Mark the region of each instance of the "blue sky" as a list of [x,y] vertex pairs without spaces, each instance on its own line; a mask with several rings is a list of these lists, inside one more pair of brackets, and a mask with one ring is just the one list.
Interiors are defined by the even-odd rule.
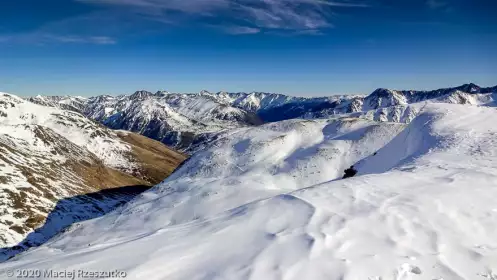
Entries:
[[497,0],[346,0],[338,1],[316,0],[20,0],[5,0],[0,5],[0,90],[21,95],[52,94],[94,95],[130,93],[139,89],[179,92],[197,92],[203,89],[214,91],[263,91],[309,96],[349,93],[369,93],[379,87],[402,89],[429,89],[452,86],[473,82],[484,86],[497,85]]

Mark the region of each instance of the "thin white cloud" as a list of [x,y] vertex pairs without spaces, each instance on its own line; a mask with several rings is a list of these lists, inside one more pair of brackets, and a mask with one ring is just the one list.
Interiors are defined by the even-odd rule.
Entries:
[[81,2],[97,5],[103,5],[142,16],[146,16],[150,19],[163,22],[169,22],[171,17],[175,17],[179,20],[191,19],[202,20],[210,20],[214,18],[221,18],[226,22],[242,23],[238,30],[243,32],[235,32],[230,28],[224,28],[219,24],[222,29],[229,33],[236,34],[256,33],[266,29],[271,30],[286,30],[290,31],[315,30],[332,27],[330,20],[332,10],[338,7],[367,7],[359,0],[330,1],[322,0],[74,0]]
[[0,36],[0,42],[22,43],[45,44],[57,43],[72,44],[87,44],[106,45],[110,45],[118,43],[116,40],[110,37],[104,36],[88,36],[66,35],[56,35],[52,34],[40,33],[34,32],[36,33],[30,33],[13,35],[9,36]]
[[231,34],[237,35],[244,34],[256,34],[260,32],[260,29],[251,27],[243,26],[231,26],[229,27],[225,27],[225,32]]
[[115,44],[118,42],[113,38],[105,36],[91,36],[93,37],[89,37],[89,41],[94,44],[106,45],[110,45]]
[[74,36],[68,35],[70,36],[50,35],[43,35],[44,41],[52,41],[64,43],[78,43],[89,44],[108,45],[117,44],[116,40],[110,37],[104,36]]

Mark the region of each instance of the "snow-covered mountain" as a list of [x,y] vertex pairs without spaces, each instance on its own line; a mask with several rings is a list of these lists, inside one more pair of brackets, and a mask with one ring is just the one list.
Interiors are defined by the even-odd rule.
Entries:
[[27,100],[34,103],[41,105],[55,107],[63,109],[68,110],[79,112],[83,112],[86,102],[87,102],[87,98],[79,96],[48,96],[36,95],[38,96],[28,98]]
[[[494,87],[482,88],[474,84],[466,84],[459,87],[425,91],[377,89],[369,95],[365,96],[343,96],[333,99],[311,98],[302,100],[290,101],[279,106],[260,107],[257,111],[258,115],[265,121],[277,121],[285,119],[300,118],[321,118],[340,114],[361,113],[366,116],[370,117],[374,117],[374,120],[385,121],[383,120],[408,122],[412,120],[412,110],[408,109],[410,104],[422,102],[459,104],[467,104],[491,106],[497,106],[497,86]],[[388,119],[389,114],[393,119]],[[405,113],[406,117],[402,118]]]
[[[93,216],[104,212],[125,200],[126,195],[112,196],[99,202],[94,198],[83,195],[117,187],[156,184],[169,175],[185,157],[157,142],[136,134],[127,132],[115,132],[76,112],[38,105],[10,94],[0,93],[0,211],[0,243],[2,247],[15,245],[30,234],[30,243],[40,242],[49,237],[45,233],[53,234],[62,229],[64,225],[84,216]],[[71,204],[81,210],[63,214],[63,220],[50,228],[44,227],[45,232],[32,235],[34,229],[44,224],[46,216],[51,213],[58,200],[81,195],[78,199],[74,199]],[[88,208],[88,201],[94,204]]]
[[[412,105],[417,111],[416,117],[408,124],[381,122],[346,117],[318,120],[287,120],[254,127],[245,127],[223,132],[204,150],[197,152],[166,180],[127,204],[100,218],[76,224],[48,242],[0,265],[0,270],[31,269],[45,271],[61,268],[90,271],[122,271],[131,279],[378,279],[386,280],[432,279],[497,279],[497,212],[495,208],[497,175],[497,111],[493,108],[455,104],[417,103]],[[340,181],[343,170],[352,164],[359,170],[358,176]]]
[[235,93],[223,92],[211,93],[205,90],[200,92],[200,95],[204,96],[208,96],[226,104],[252,112],[258,112],[268,110],[274,108],[283,106],[287,104],[314,104],[326,102],[331,102],[347,97],[337,95],[326,97],[318,97],[314,98],[290,96],[282,94],[258,92],[247,93],[241,92]]
[[[83,100],[78,99],[82,103],[78,103],[79,112],[113,129],[121,129],[136,132],[182,150],[186,150],[208,135],[224,130],[239,127],[257,125],[262,123],[256,114],[219,102],[214,98],[206,95],[192,94],[171,94],[163,92],[152,93],[145,91],[138,91],[133,94],[114,97],[110,96],[98,96]],[[36,97],[28,99],[39,104],[65,108],[66,104],[72,103],[72,98],[62,97]]]
[[256,92],[248,93],[233,93],[223,92],[211,93],[207,91],[202,91],[199,95],[209,96],[215,99],[235,107],[258,113],[266,121],[275,121],[296,118],[306,115],[310,116],[314,114],[318,117],[321,115],[341,114],[357,112],[364,112],[401,105],[406,105],[423,101],[430,100],[447,103],[466,104],[479,104],[483,103],[494,102],[496,96],[488,96],[497,92],[497,86],[493,87],[482,88],[474,84],[470,83],[457,87],[426,91],[402,90],[393,90],[381,88],[376,90],[368,96],[354,95],[340,95],[325,97],[297,97],[280,94]]
[[307,98],[260,92],[242,93],[216,92],[202,91],[198,94],[185,94],[162,92],[152,93],[145,91],[139,91],[129,96],[125,95],[115,97],[109,96],[98,96],[87,99],[70,97],[36,97],[29,100],[42,104],[65,108],[73,108],[113,129],[123,129],[135,132],[160,141],[181,150],[191,153],[205,144],[206,139],[211,140],[224,131],[235,128],[257,125],[263,123],[298,118],[314,119],[340,115],[365,118],[372,120],[408,123],[418,114],[417,107],[410,105],[422,102],[436,103],[466,104],[495,106],[497,98],[497,87],[482,88],[474,84],[466,84],[459,87],[425,91],[377,89],[368,96],[351,95]]
[[255,114],[217,102],[211,98],[192,94],[165,94],[161,92],[153,93],[140,91],[128,96],[120,96],[116,98],[102,97],[90,98],[83,113],[113,129],[123,129],[136,132],[179,149],[186,149],[193,144],[203,135],[237,127],[254,125],[262,123]]

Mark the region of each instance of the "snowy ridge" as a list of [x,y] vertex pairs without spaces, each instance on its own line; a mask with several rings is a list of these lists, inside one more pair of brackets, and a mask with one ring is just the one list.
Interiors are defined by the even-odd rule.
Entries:
[[214,123],[219,122],[222,127],[230,124],[225,123],[223,125],[223,121],[252,124],[251,121],[255,122],[259,121],[254,117],[253,121],[248,118],[252,115],[240,109],[223,104],[204,96],[170,94],[164,97],[167,103],[175,109],[179,113],[190,118],[203,123]]
[[337,116],[344,116],[353,117],[376,121],[383,122],[410,123],[419,113],[422,108],[426,106],[427,102],[421,102],[405,105],[399,105],[382,108],[374,110],[354,112],[355,113],[333,114],[329,115],[328,112],[310,113],[304,115],[303,118],[309,119],[320,118],[327,118]]
[[41,105],[55,107],[63,109],[68,110],[79,112],[83,110],[85,105],[87,101],[87,98],[79,96],[46,96],[36,95],[38,96],[28,98],[28,101]]
[[123,142],[115,139],[118,138],[113,132],[90,120],[78,113],[39,105],[28,102],[16,96],[4,93],[0,93],[0,110],[0,123],[3,133],[8,134],[9,127],[23,125],[39,125],[50,129],[66,138],[76,145],[87,149],[99,157],[107,165],[117,168],[128,169],[133,167],[129,162],[126,156],[130,150],[130,146]]
[[[43,223],[59,199],[100,191],[107,188],[131,185],[144,185],[158,182],[168,175],[168,170],[156,171],[145,165],[153,163],[154,158],[149,159],[138,144],[126,142],[131,136],[122,136],[76,112],[38,105],[6,93],[0,93],[0,213],[0,243],[2,247],[15,245]],[[91,209],[80,205],[81,213],[66,213],[65,222],[72,221],[77,217],[90,216],[101,213],[103,209],[112,209],[114,204],[124,199],[109,199],[107,207],[97,206]],[[150,148],[154,147],[155,157],[162,161],[163,150],[155,144],[142,141],[141,145]],[[177,165],[184,158],[181,154],[176,160],[175,153],[171,152],[171,157],[166,159]],[[41,234],[30,239],[34,243],[49,238]],[[74,206],[79,202],[89,201],[82,196]],[[0,250],[0,260],[4,257]]]
[[[410,124],[379,123],[349,118],[326,120],[291,120],[227,132],[207,149],[197,153],[169,178],[132,202],[101,218],[81,223],[43,245],[0,265],[0,269],[48,269],[56,267],[92,270],[126,270],[128,279],[372,279],[392,280],[423,279],[494,279],[497,275],[497,211],[494,206],[497,195],[497,129],[494,124],[497,114],[496,109],[464,105],[426,104]],[[346,180],[338,180],[344,168],[356,162],[360,175]]]
[[194,142],[196,137],[202,137],[202,134],[222,131],[222,130],[261,123],[256,115],[218,102],[210,98],[197,95],[185,94],[166,94],[160,91],[154,94],[144,91],[138,91],[131,95],[118,97],[102,96],[90,98],[85,106],[84,114],[114,129],[121,129],[133,131],[178,148],[185,150]]
[[0,223],[0,244],[5,245],[11,245],[21,240],[26,234],[40,223],[54,203],[53,198],[63,197],[89,189],[96,190],[96,185],[92,188],[88,186],[75,170],[80,163],[89,166],[93,165],[97,166],[101,162],[110,167],[128,170],[133,169],[136,165],[127,158],[131,148],[107,129],[77,113],[38,105],[26,101],[16,96],[0,92],[0,184],[2,200],[0,207],[3,213]]
[[268,93],[261,92],[243,93],[245,92],[233,93],[223,92],[211,93],[207,91],[202,91],[199,95],[208,96],[225,103],[252,112],[256,112],[282,106],[291,103],[309,103],[311,104],[325,102],[332,102],[341,98],[344,96],[316,97],[318,98],[300,97],[290,96],[282,94]]
[[[306,102],[298,101],[294,102],[290,101],[280,106],[259,109],[258,114],[264,121],[276,121],[284,119],[299,118],[324,118],[336,115],[355,113],[359,113],[373,119],[381,121],[397,121],[395,116],[403,113],[410,105],[423,102],[436,103],[465,104],[488,106],[496,107],[497,93],[497,87],[482,88],[473,84],[466,84],[458,87],[434,90],[430,91],[396,90],[385,89],[381,88],[376,90],[368,96],[345,96],[332,100],[321,100],[317,98],[308,99]],[[409,122],[413,117],[412,113],[415,112],[410,110],[408,117],[399,119],[403,122]],[[391,118],[380,116],[382,115],[392,115]]]

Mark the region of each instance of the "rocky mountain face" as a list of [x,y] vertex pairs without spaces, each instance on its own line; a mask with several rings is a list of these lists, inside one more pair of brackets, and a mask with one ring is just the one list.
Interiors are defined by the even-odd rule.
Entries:
[[256,114],[222,103],[211,97],[194,94],[167,94],[163,92],[152,93],[144,91],[138,91],[131,95],[114,97],[110,96],[98,96],[87,99],[81,112],[87,116],[111,128],[132,131],[162,142],[178,149],[185,150],[203,138],[205,134],[210,134],[227,129],[238,127],[255,125],[263,123]]
[[84,108],[87,101],[87,98],[79,96],[45,96],[37,95],[39,96],[27,98],[27,100],[34,103],[41,105],[60,108],[60,109],[69,110],[77,112],[83,112]]
[[258,92],[246,93],[242,92],[236,93],[221,92],[213,93],[206,91],[201,91],[199,95],[205,96],[209,96],[223,103],[252,112],[259,113],[272,109],[282,107],[289,104],[297,104],[309,106],[310,105],[328,102],[332,102],[349,97],[346,95],[342,96],[338,95],[323,97],[304,97],[290,96],[282,94]]
[[[83,217],[96,217],[139,194],[139,187],[132,192],[104,192],[104,190],[131,186],[143,186],[142,190],[163,180],[185,159],[184,155],[170,149],[158,142],[130,132],[115,132],[76,112],[38,105],[10,94],[0,93],[0,246],[14,246],[11,251],[43,241],[69,224]],[[59,200],[67,201],[62,208],[68,211],[54,215],[54,207]],[[47,226],[46,220],[49,215],[58,221]],[[19,243],[29,235],[29,242]],[[32,232],[37,228],[42,231]]]

